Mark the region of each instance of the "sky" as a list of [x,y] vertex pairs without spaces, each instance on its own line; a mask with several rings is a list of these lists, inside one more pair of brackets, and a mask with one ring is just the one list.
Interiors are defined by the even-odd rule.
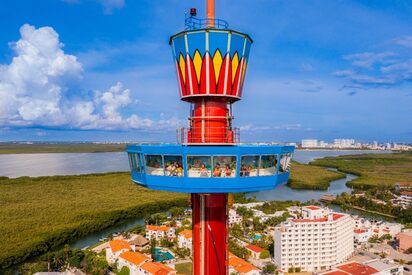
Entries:
[[[188,104],[180,101],[174,65],[168,40],[171,35],[183,30],[185,14],[192,6],[198,8],[198,17],[204,17],[204,1],[172,0],[54,0],[32,1],[15,0],[0,2],[0,141],[174,141],[177,127],[187,127]],[[241,128],[241,141],[287,141],[294,142],[309,138],[332,140],[336,138],[353,138],[359,141],[412,142],[412,1],[383,0],[377,1],[340,1],[216,0],[216,16],[229,22],[230,28],[250,34],[254,41],[251,51],[242,99],[233,106],[235,126]]]

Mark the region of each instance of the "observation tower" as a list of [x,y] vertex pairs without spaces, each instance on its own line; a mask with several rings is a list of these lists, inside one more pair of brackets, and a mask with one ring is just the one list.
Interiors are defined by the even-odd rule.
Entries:
[[232,104],[241,99],[252,40],[247,34],[231,29],[226,21],[214,18],[214,0],[206,0],[207,13],[205,19],[198,18],[195,9],[191,9],[190,14],[185,20],[185,30],[170,37],[170,44],[172,49],[181,100],[190,104],[189,127],[177,129],[177,142],[173,144],[143,144],[129,145],[127,149],[133,182],[150,189],[191,193],[193,236],[193,275],[228,275],[228,193],[257,191],[273,189],[276,185],[287,181],[294,147],[273,144],[241,143],[239,129],[233,127]]

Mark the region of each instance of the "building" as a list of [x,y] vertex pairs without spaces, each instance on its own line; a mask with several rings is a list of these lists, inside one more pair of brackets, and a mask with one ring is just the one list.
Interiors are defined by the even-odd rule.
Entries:
[[244,260],[236,256],[231,253],[229,253],[229,274],[250,275],[260,275],[260,271],[258,268]]
[[159,262],[145,262],[145,263],[141,265],[138,269],[140,273],[137,274],[141,275],[173,275],[178,274],[176,270],[166,265]]
[[229,212],[229,225],[235,224],[239,224],[242,223],[243,219],[242,218],[237,212],[236,210],[232,209],[230,209]]
[[351,216],[346,214],[333,212],[327,208],[323,208],[316,206],[307,206],[301,208],[301,214],[302,218],[291,218],[281,224],[275,228],[274,241],[275,245],[274,248],[275,263],[281,270],[286,271],[291,267],[299,267],[304,271],[312,271],[329,270],[334,266],[347,260],[354,253],[354,222]]
[[178,234],[177,240],[177,244],[179,248],[185,248],[190,250],[191,252],[192,250],[192,230],[184,229],[183,231]]
[[395,189],[399,191],[402,190],[408,189],[412,189],[412,182],[400,182],[395,184]]
[[118,270],[120,270],[124,267],[128,268],[130,272],[130,275],[138,275],[143,274],[139,271],[139,267],[145,263],[151,261],[151,258],[148,257],[143,254],[136,252],[126,251],[128,252],[124,252],[119,256],[117,266]]
[[335,148],[350,148],[355,147],[355,140],[353,139],[334,139],[334,141],[333,143]]
[[132,247],[133,245],[135,249],[133,250],[140,250],[144,249],[149,245],[149,241],[147,239],[140,235],[137,235],[129,242]]
[[399,243],[399,250],[403,252],[407,251],[408,249],[412,248],[412,232],[402,232],[397,235],[397,239]]
[[367,243],[369,239],[372,235],[372,230],[370,229],[361,229],[355,228],[354,231],[354,241],[359,244],[366,243]]
[[164,239],[173,239],[176,237],[175,233],[175,229],[171,227],[163,226],[147,225],[146,228],[146,239],[150,240],[153,238],[154,238],[159,241],[159,240]]
[[258,246],[251,244],[250,244],[245,247],[248,251],[249,251],[252,258],[259,260],[262,252],[266,251],[266,250]]
[[351,262],[345,263],[341,265],[336,266],[332,271],[321,273],[319,275],[403,275],[403,267],[397,264],[382,260],[378,259],[375,259],[370,261],[362,263],[355,262]]
[[109,264],[113,264],[119,257],[122,253],[132,250],[132,248],[128,242],[124,240],[111,240],[110,242],[109,240],[109,245],[106,249],[106,259]]
[[303,139],[301,143],[302,144],[302,148],[314,148],[318,147],[318,140],[316,139]]

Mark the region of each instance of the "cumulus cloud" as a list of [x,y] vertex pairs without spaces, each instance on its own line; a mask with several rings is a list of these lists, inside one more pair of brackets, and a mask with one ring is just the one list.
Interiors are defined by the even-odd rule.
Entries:
[[[391,51],[386,51],[384,52],[366,52],[347,55],[343,56],[344,60],[350,61],[351,68],[336,71],[332,74],[346,80],[350,83],[345,85],[344,87],[353,87],[353,86],[365,89],[380,87],[386,88],[412,81],[412,56],[410,51],[398,51],[395,53]],[[393,40],[391,46],[400,45],[404,47],[412,47],[412,37],[405,37],[405,38]]]
[[119,82],[106,90],[101,91],[97,90],[89,92],[88,95],[78,96],[83,72],[82,64],[77,60],[76,56],[67,54],[63,50],[64,45],[60,42],[58,33],[52,27],[42,27],[37,29],[27,24],[19,28],[21,37],[17,42],[9,44],[15,53],[15,55],[10,64],[0,65],[0,127],[27,126],[61,127],[79,129],[98,129],[109,130],[146,129],[150,128],[163,129],[174,127],[181,123],[177,118],[166,119],[162,117],[157,121],[140,117],[135,114],[126,117],[121,114],[121,109],[137,102],[131,98],[131,91],[127,89]]

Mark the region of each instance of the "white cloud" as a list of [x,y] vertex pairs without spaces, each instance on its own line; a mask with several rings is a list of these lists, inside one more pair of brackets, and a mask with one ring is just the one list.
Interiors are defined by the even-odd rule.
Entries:
[[412,36],[405,36],[407,37],[400,38],[395,40],[395,43],[399,45],[403,46],[407,48],[412,48]]
[[125,117],[121,113],[122,109],[136,102],[136,100],[131,98],[131,91],[127,89],[119,82],[108,89],[103,91],[92,91],[89,96],[81,96],[73,84],[80,84],[83,72],[82,65],[75,56],[67,54],[63,51],[63,46],[56,31],[49,27],[36,28],[27,24],[22,26],[20,30],[21,37],[17,42],[9,44],[16,54],[9,65],[0,65],[0,126],[37,126],[82,129],[122,130],[133,129],[139,129],[143,130],[152,129],[158,130],[175,128],[182,122],[175,118],[166,119],[162,116],[157,121],[147,118],[142,118],[135,114]]

